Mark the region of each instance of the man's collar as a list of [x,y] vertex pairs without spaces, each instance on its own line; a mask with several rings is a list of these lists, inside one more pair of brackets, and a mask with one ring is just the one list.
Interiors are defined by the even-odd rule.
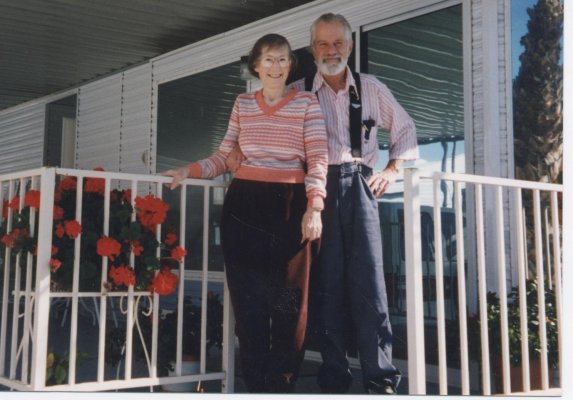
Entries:
[[[318,70],[313,81],[312,92],[315,93],[326,83],[322,74]],[[345,91],[348,91],[349,87],[353,85],[356,90],[356,84],[352,73],[349,67],[346,65],[346,74]]]

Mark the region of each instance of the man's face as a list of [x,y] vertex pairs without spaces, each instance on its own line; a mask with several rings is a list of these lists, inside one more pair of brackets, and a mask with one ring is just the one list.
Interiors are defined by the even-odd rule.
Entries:
[[344,26],[335,22],[328,23],[322,22],[315,27],[315,35],[312,47],[313,54],[318,70],[324,75],[337,75],[343,72],[347,64],[348,58],[352,50],[352,41],[347,38]]

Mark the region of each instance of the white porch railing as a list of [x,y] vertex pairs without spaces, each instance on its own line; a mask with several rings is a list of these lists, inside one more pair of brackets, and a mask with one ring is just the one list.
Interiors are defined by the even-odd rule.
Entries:
[[[491,369],[494,357],[501,356],[502,385],[496,388],[497,393],[512,393],[510,374],[509,305],[514,311],[512,322],[518,320],[519,330],[530,334],[522,335],[517,349],[511,348],[512,354],[519,353],[523,385],[519,392],[531,392],[530,371],[531,364],[529,335],[539,336],[539,352],[541,389],[545,391],[556,385],[549,379],[555,372],[562,381],[561,322],[561,225],[560,218],[562,185],[558,185],[448,173],[421,174],[416,168],[405,169],[405,223],[409,394],[426,394],[425,336],[424,327],[421,249],[421,211],[420,188],[425,182],[430,183],[433,195],[434,245],[437,320],[439,393],[448,395],[447,355],[458,351],[462,382],[449,382],[454,386],[461,387],[461,394],[470,395],[470,388],[478,388],[479,394],[488,395],[492,394]],[[445,323],[443,257],[440,187],[442,181],[453,182],[454,198],[458,299],[459,345],[452,349]],[[497,294],[499,298],[499,336],[501,343],[491,342],[488,326],[493,317],[488,303],[487,288],[491,281],[497,282]],[[474,339],[478,337],[482,348],[479,356],[480,374],[473,374],[481,382],[470,382],[470,368],[468,336]],[[476,308],[477,331],[468,332],[468,311],[472,306]],[[537,296],[532,300],[528,298],[526,284],[532,277],[537,283]],[[530,332],[528,326],[528,310],[530,318],[533,310],[537,310],[538,332]],[[545,311],[551,311],[556,320],[555,337],[548,337],[547,327],[554,322],[542,323],[550,318]],[[507,283],[512,276],[517,276],[517,284],[509,303]],[[550,342],[557,356],[555,369],[547,362]],[[532,209],[523,210],[524,192],[531,196]],[[542,223],[542,196],[549,211]],[[551,304],[546,304],[546,300],[551,293],[555,294]],[[500,354],[493,353],[492,345],[500,346]],[[529,242],[533,247],[527,248],[527,233],[529,229]],[[465,186],[465,201],[461,188]]]
[[[182,324],[179,316],[177,326],[177,346],[174,376],[165,376],[157,372],[158,355],[161,351],[159,328],[162,297],[144,290],[109,288],[109,257],[102,257],[97,291],[80,291],[81,272],[88,266],[80,263],[83,233],[73,240],[72,288],[64,292],[55,287],[50,269],[54,228],[53,203],[58,194],[57,185],[65,176],[75,177],[77,184],[72,216],[82,224],[86,210],[82,209],[85,184],[89,179],[104,179],[102,233],[109,235],[113,188],[128,188],[132,190],[131,205],[136,196],[151,193],[158,198],[173,196],[181,211],[176,225],[180,243],[185,244],[189,215],[202,215],[201,231],[202,245],[195,269],[184,271],[185,259],[177,265],[179,279],[176,300],[179,315],[189,288],[184,283],[194,279],[199,282],[199,297],[207,300],[209,287],[215,281],[225,283],[222,271],[209,271],[211,192],[226,185],[220,181],[185,180],[184,190],[166,193],[161,185],[171,180],[165,177],[93,171],[42,168],[0,176],[0,213],[5,232],[13,232],[18,223],[13,217],[29,207],[27,234],[37,245],[37,253],[22,250],[16,256],[13,242],[0,256],[0,302],[0,384],[16,390],[37,391],[99,391],[201,381],[221,381],[222,392],[232,392],[234,385],[234,333],[228,291],[224,286],[223,348],[218,357],[207,357],[207,301],[201,301],[201,329],[200,372],[188,375],[182,373]],[[422,174],[413,168],[405,171],[405,224],[408,352],[409,394],[426,394],[425,336],[424,327],[420,213],[421,202],[420,187],[426,182],[431,184],[434,208],[434,245],[439,385],[440,394],[448,394],[448,386],[460,386],[462,394],[479,393],[488,395],[493,392],[490,372],[491,360],[494,356],[488,332],[487,288],[494,282],[499,297],[502,385],[495,390],[510,394],[510,345],[508,335],[508,280],[515,275],[517,284],[519,324],[522,331],[528,330],[528,309],[537,308],[539,321],[547,320],[545,299],[550,291],[555,295],[554,307],[557,323],[557,374],[561,381],[561,256],[560,197],[562,186],[456,174]],[[464,260],[457,272],[459,345],[453,349],[446,332],[443,278],[443,252],[440,203],[440,181],[453,182],[456,235],[456,260]],[[65,382],[46,385],[46,367],[55,342],[66,343],[69,362]],[[81,358],[82,320],[81,311],[87,307],[94,322],[89,337],[95,342],[94,359],[89,368],[94,376],[85,376],[77,362]],[[121,368],[110,369],[106,364],[107,326],[125,326]],[[548,354],[553,338],[548,335],[545,324],[538,324],[541,388],[546,391],[552,384]],[[135,347],[141,343],[141,309],[151,315],[143,374],[134,360]],[[531,392],[529,344],[525,335],[520,343],[523,385],[522,392]],[[481,374],[470,374],[470,337],[479,336],[482,344],[479,359]],[[448,382],[448,354],[459,352],[459,368],[462,382]],[[527,299],[526,282],[532,273],[526,264],[533,264],[538,289],[535,304]],[[26,206],[26,194],[35,189],[41,192],[39,208]],[[479,331],[468,331],[468,309],[477,311]],[[522,199],[525,192],[532,195],[532,216],[524,216]],[[189,193],[202,203],[199,210],[188,210]],[[64,317],[56,320],[54,313],[58,303],[65,306]],[[527,249],[526,227],[528,221],[534,233],[529,242],[534,246]],[[158,242],[164,237],[161,224],[154,233]],[[549,204],[549,212],[542,219],[544,202]],[[133,251],[128,260],[134,265]],[[61,328],[53,326],[61,322]]]
[[[211,191],[226,186],[223,182],[200,180],[185,180],[182,189],[172,192],[180,208],[179,220],[174,222],[181,246],[185,247],[187,226],[190,213],[186,210],[188,195],[192,188],[198,188],[203,194],[194,193],[203,204],[201,209],[193,210],[193,215],[202,215],[202,249],[194,271],[185,271],[185,256],[178,262],[174,272],[179,277],[176,290],[177,330],[177,349],[173,376],[159,376],[157,362],[162,349],[159,336],[160,314],[163,302],[162,297],[143,288],[135,290],[133,285],[110,288],[110,256],[102,256],[94,291],[80,291],[80,281],[85,270],[95,266],[79,263],[87,250],[81,244],[94,238],[86,238],[86,214],[102,210],[85,210],[86,185],[89,180],[100,179],[103,210],[102,226],[97,228],[106,236],[110,234],[114,203],[111,190],[120,188],[131,189],[132,197],[128,200],[135,209],[127,219],[136,222],[135,197],[151,194],[161,200],[164,196],[163,184],[168,183],[170,178],[157,176],[50,168],[42,168],[0,176],[0,209],[6,234],[21,229],[5,239],[5,249],[0,256],[1,275],[0,299],[1,303],[0,336],[0,384],[16,390],[35,391],[97,391],[203,381],[221,381],[222,392],[234,392],[234,334],[229,297],[223,273],[209,270]],[[54,223],[54,200],[60,196],[58,185],[64,177],[74,177],[77,185],[74,205],[65,217],[79,221],[85,231],[75,238],[70,249],[73,260],[69,290],[57,290],[52,278],[51,266],[55,268],[53,252],[54,228],[62,230],[61,235],[68,233]],[[201,315],[199,372],[195,374],[182,374],[182,313],[185,298],[189,289],[184,283],[198,278]],[[207,369],[207,320],[213,316],[207,314],[207,297],[214,277],[223,288],[223,348],[216,360],[210,357]],[[94,376],[80,376],[80,342],[86,342],[81,331],[83,324],[80,311],[88,307],[95,328],[90,332],[93,354],[92,370]],[[106,367],[106,347],[110,340],[108,327],[123,325],[125,333],[119,368]],[[62,377],[62,369],[68,373],[63,382],[47,385],[47,367],[51,362],[54,373]],[[64,319],[69,316],[69,330],[63,330],[68,324],[55,319],[54,312],[56,303],[65,304]],[[143,350],[145,367],[136,371],[135,346]],[[39,207],[29,205],[27,195],[38,189],[41,193]],[[63,342],[69,346],[57,361],[51,358]],[[155,239],[160,243],[164,238],[161,224],[155,230]],[[150,330],[143,334],[141,326],[145,317],[151,321]],[[136,269],[135,248],[128,256],[129,264]],[[28,222],[23,228],[20,215],[24,215]],[[162,248],[157,246],[156,255],[160,261]],[[26,247],[14,254],[19,245]],[[37,246],[35,255],[30,243]]]

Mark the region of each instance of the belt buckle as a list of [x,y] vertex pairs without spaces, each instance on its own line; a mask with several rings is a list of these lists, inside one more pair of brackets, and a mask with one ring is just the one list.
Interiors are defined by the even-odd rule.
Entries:
[[360,157],[354,157],[352,162],[355,167],[357,168],[358,172],[362,172],[363,159]]

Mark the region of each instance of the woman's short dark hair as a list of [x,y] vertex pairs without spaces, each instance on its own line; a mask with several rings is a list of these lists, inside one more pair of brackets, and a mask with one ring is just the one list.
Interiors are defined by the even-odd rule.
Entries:
[[290,44],[284,36],[278,34],[272,33],[263,36],[257,40],[250,52],[248,58],[248,68],[250,73],[258,79],[259,75],[255,70],[258,61],[264,49],[273,49],[282,47],[286,47],[288,48],[290,63],[291,61],[289,72],[292,72],[296,67],[296,57],[292,51]]

